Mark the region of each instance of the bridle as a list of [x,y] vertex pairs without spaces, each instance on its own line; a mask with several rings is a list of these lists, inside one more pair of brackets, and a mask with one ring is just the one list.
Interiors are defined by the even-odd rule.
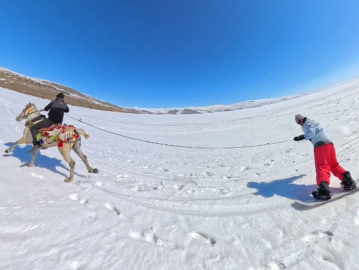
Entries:
[[21,114],[16,117],[16,120],[19,122],[27,117],[32,114],[35,113],[40,112],[35,108],[32,109],[34,110],[28,110],[32,107],[34,107],[34,104],[30,103],[22,110]]

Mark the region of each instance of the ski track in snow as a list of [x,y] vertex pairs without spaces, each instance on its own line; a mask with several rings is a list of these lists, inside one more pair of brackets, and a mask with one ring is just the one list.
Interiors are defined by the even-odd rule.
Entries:
[[[94,129],[65,116],[65,122],[85,129],[91,136],[89,140],[83,140],[82,146],[91,166],[99,168],[100,174],[89,175],[84,165],[73,153],[76,164],[74,182],[69,184],[62,181],[69,172],[68,167],[56,149],[42,150],[33,168],[20,167],[31,160],[25,149],[18,147],[12,155],[3,155],[0,167],[4,172],[0,190],[5,190],[0,205],[0,237],[4,240],[0,252],[0,269],[9,269],[118,269],[311,269],[314,265],[321,269],[355,269],[355,256],[359,251],[355,244],[359,239],[359,197],[353,195],[314,209],[292,205],[296,199],[305,199],[315,187],[315,175],[312,147],[309,143],[296,143],[289,140],[302,132],[292,119],[296,113],[304,113],[322,123],[335,143],[339,161],[358,176],[359,149],[358,104],[359,81],[353,81],[315,93],[277,104],[233,112],[187,116],[158,116],[115,114],[71,107],[71,116],[112,132],[150,141],[180,145],[199,146],[234,146],[264,144],[268,142],[289,141],[283,144],[246,149],[187,149],[173,148],[130,140]],[[16,122],[15,117],[29,101],[35,102],[40,109],[47,101],[1,89],[0,94],[0,109],[3,114],[0,138],[4,150],[20,137],[23,131],[23,123]],[[332,187],[338,189],[339,181],[332,176]]]

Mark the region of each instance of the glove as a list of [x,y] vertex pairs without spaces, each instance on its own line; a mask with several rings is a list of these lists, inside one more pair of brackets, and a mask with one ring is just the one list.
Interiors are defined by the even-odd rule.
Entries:
[[305,135],[302,135],[294,137],[294,141],[300,141],[305,139],[304,136]]

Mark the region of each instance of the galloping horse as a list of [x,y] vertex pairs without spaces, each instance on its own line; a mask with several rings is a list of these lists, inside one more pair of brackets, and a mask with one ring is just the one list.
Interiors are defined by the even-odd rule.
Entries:
[[[74,126],[63,126],[59,124],[49,128],[41,129],[42,133],[42,142],[41,149],[57,146],[64,159],[70,165],[70,176],[64,180],[69,183],[73,180],[75,163],[70,154],[72,148],[85,164],[89,173],[99,173],[98,169],[90,167],[86,155],[84,155],[81,149],[81,139],[80,135],[84,136],[86,139],[89,137],[83,129],[72,127]],[[4,151],[7,153],[11,153],[18,144],[32,144],[32,136],[30,130],[31,126],[43,120],[43,117],[34,104],[28,103],[22,111],[15,119],[19,122],[26,119],[24,132],[22,137],[9,148]],[[39,149],[37,149],[32,152],[32,160],[28,166],[32,167],[38,153]]]

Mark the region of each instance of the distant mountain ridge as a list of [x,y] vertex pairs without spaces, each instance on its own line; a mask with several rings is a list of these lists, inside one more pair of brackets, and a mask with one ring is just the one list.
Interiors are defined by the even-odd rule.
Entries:
[[299,97],[302,95],[297,95],[279,98],[246,101],[230,105],[217,105],[202,107],[174,108],[155,109],[133,108],[124,108],[92,97],[79,92],[74,89],[64,86],[60,84],[41,79],[26,76],[0,66],[0,86],[5,88],[26,94],[46,99],[53,100],[56,95],[61,92],[66,95],[66,102],[71,105],[99,110],[120,112],[124,113],[145,114],[200,114],[207,113],[231,111],[263,106],[280,102]]
[[300,95],[296,95],[278,98],[266,99],[254,100],[246,101],[234,104],[228,105],[217,105],[201,107],[191,107],[180,109],[182,108],[162,109],[141,109],[151,113],[156,114],[202,114],[207,113],[222,112],[239,110],[253,108],[273,104],[293,99],[297,98],[306,94],[302,94]]

